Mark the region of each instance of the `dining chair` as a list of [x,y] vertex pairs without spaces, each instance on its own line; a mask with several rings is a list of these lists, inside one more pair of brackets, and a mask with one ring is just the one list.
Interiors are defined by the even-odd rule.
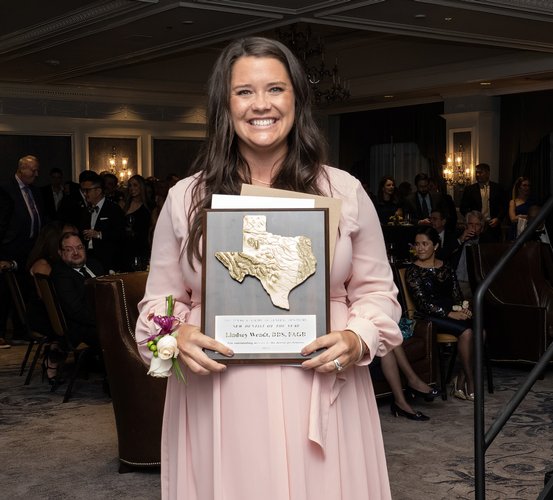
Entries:
[[[64,397],[63,402],[67,402],[71,396],[74,383],[77,377],[85,359],[90,350],[90,346],[86,343],[82,342],[77,345],[73,345],[70,338],[66,321],[52,282],[49,276],[36,273],[35,277],[40,293],[42,299],[45,305],[52,328],[55,334],[60,337],[69,350],[73,353],[74,359],[74,367],[70,376]],[[54,385],[52,388],[52,392],[56,390],[58,386]]]
[[5,276],[13,303],[18,317],[25,330],[29,343],[21,364],[19,376],[23,376],[26,366],[35,344],[37,345],[35,353],[31,361],[27,375],[25,379],[24,385],[29,385],[31,379],[38,360],[42,351],[43,347],[46,353],[48,348],[47,337],[38,332],[33,330],[30,326],[27,317],[27,311],[25,302],[23,298],[16,274],[11,271],[6,271]]

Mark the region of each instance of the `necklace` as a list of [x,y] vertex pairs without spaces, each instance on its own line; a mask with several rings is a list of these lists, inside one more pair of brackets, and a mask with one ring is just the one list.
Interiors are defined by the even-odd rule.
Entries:
[[270,182],[262,181],[262,180],[255,178],[252,176],[250,176],[252,181],[255,181],[267,186],[271,186],[273,184]]

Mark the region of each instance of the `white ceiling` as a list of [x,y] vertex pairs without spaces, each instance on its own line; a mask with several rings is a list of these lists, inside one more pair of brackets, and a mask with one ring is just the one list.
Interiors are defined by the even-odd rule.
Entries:
[[[322,36],[326,47],[326,62],[338,59],[341,75],[348,80],[353,97],[344,110],[402,103],[438,100],[448,96],[475,94],[497,95],[506,93],[553,88],[553,0],[302,0],[258,1],[208,0],[183,1],[169,0],[66,0],[44,1],[28,0],[4,1],[0,5],[0,96],[50,95],[67,99],[122,100],[190,106],[202,101],[207,74],[218,52],[229,40],[245,34],[277,35],[275,29],[297,23],[302,30],[309,24],[313,33]],[[485,87],[480,82],[492,82]]]

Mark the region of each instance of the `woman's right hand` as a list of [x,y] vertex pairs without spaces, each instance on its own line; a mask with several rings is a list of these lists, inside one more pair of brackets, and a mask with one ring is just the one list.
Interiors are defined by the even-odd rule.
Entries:
[[448,317],[456,320],[463,321],[471,318],[472,316],[470,310],[462,310],[460,311],[451,311],[448,313]]
[[221,372],[226,370],[226,365],[213,360],[206,355],[203,349],[209,349],[230,357],[234,354],[230,348],[201,332],[198,326],[186,324],[182,324],[178,330],[177,342],[180,353],[179,357],[183,360],[191,371],[200,375],[207,375],[214,372]]

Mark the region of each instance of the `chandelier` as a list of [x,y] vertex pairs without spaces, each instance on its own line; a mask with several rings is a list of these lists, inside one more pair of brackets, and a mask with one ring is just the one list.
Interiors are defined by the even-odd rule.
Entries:
[[118,157],[117,152],[115,147],[116,146],[112,147],[112,152],[108,156],[108,164],[109,172],[115,175],[118,179],[120,183],[124,185],[132,175],[132,170],[128,166],[128,157]]
[[327,104],[347,101],[351,96],[348,82],[340,76],[338,66],[338,58],[330,69],[325,62],[324,45],[320,36],[315,39],[312,34],[309,24],[304,31],[298,31],[295,24],[286,29],[277,29],[277,35],[280,41],[286,45],[298,59],[303,67],[313,91],[314,99],[317,104]]
[[444,179],[448,185],[453,186],[457,185],[459,186],[463,186],[471,182],[471,166],[465,162],[465,154],[463,146],[460,144],[458,149],[455,153],[446,155],[446,164],[443,168],[443,175]]

